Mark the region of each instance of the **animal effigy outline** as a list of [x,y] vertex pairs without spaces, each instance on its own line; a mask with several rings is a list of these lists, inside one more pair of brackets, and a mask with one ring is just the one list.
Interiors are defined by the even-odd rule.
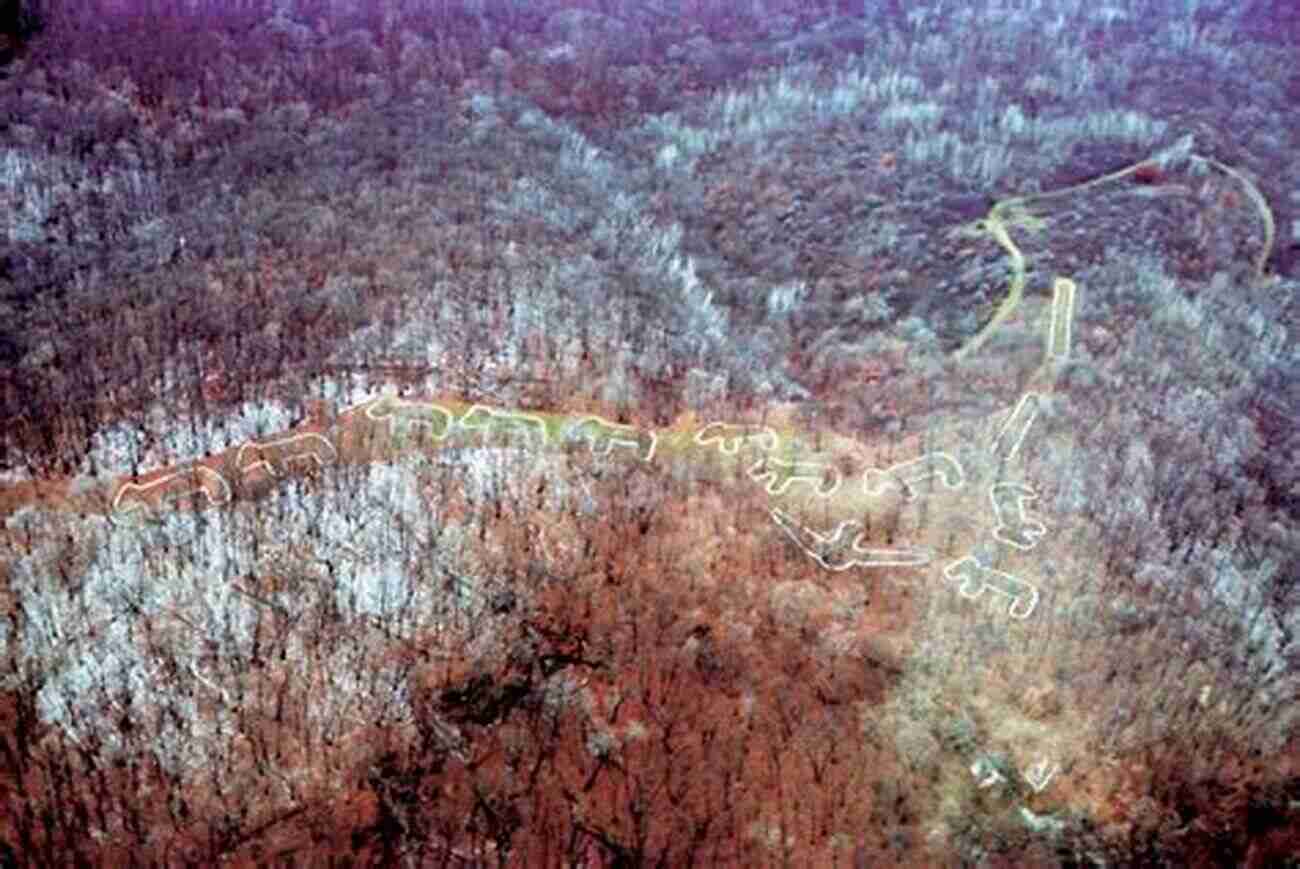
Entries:
[[497,408],[481,404],[473,404],[456,423],[461,430],[485,432],[502,431],[509,433],[521,431],[537,439],[539,447],[548,444],[549,437],[545,420],[539,415]]
[[701,446],[716,444],[720,452],[725,455],[736,456],[744,446],[752,446],[764,452],[774,452],[779,444],[779,438],[774,429],[764,425],[713,422],[707,424],[697,432],[694,439],[695,443]]
[[[338,454],[332,442],[320,433],[306,432],[267,441],[250,441],[242,445],[237,452],[235,463],[236,470],[246,478],[258,470],[273,478],[277,478],[289,472],[290,467],[295,464],[306,464],[308,471],[317,470],[337,460]],[[300,446],[306,449],[293,449]]]
[[751,465],[747,473],[750,479],[763,486],[765,491],[772,496],[784,495],[793,485],[800,484],[811,486],[815,495],[822,498],[831,498],[843,483],[842,474],[836,466],[827,462],[795,460],[787,461],[770,456],[765,456]]
[[833,572],[839,572],[855,567],[922,566],[932,561],[929,553],[917,550],[874,549],[863,545],[864,532],[855,530],[862,528],[862,523],[853,519],[840,520],[830,534],[824,534],[809,527],[779,508],[769,508],[769,513],[775,524],[811,558],[822,567]]
[[653,461],[659,437],[656,432],[644,430],[632,425],[612,422],[598,415],[590,414],[581,417],[564,429],[563,440],[586,440],[594,455],[608,457],[615,447],[630,448],[643,463]]
[[1045,524],[1029,515],[1026,508],[1029,503],[1038,499],[1038,493],[1027,485],[1016,482],[998,482],[989,487],[989,497],[995,522],[993,533],[994,539],[1022,551],[1032,549],[1047,533],[1048,529]]
[[949,454],[942,452],[929,452],[912,459],[884,468],[868,468],[863,475],[863,491],[870,496],[880,496],[892,486],[901,490],[906,500],[914,500],[920,494],[920,484],[928,480],[937,478],[946,489],[953,491],[960,489],[965,484],[965,472],[960,463]]
[[230,485],[220,473],[203,465],[197,465],[158,478],[147,483],[125,482],[118,490],[112,502],[113,510],[124,513],[139,510],[146,510],[203,495],[213,507],[230,502],[232,495]]
[[391,434],[401,424],[431,429],[431,435],[435,441],[445,440],[451,433],[456,420],[452,412],[435,403],[411,401],[387,395],[364,406],[365,416],[372,421],[388,424]]
[[1027,619],[1033,612],[1039,600],[1039,592],[1036,586],[1014,575],[986,566],[973,554],[969,554],[946,566],[943,571],[944,578],[950,582],[959,583],[957,591],[961,596],[971,600],[978,600],[987,593],[1011,599],[1008,614],[1015,619]]
[[537,414],[511,410],[478,403],[472,404],[458,417],[450,410],[434,402],[409,400],[390,395],[386,395],[374,401],[350,410],[363,409],[365,417],[374,422],[388,425],[390,432],[395,432],[399,426],[410,426],[429,429],[434,441],[444,441],[457,431],[473,433],[523,432],[537,440],[539,446],[545,446],[549,441],[549,433],[545,419]]

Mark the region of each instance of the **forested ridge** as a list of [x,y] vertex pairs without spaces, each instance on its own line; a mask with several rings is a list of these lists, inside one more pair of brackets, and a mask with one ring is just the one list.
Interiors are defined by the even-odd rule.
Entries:
[[1289,18],[1268,4],[1021,3],[763,2],[148,2],[49,0],[0,6],[0,865],[948,865],[1294,865],[1296,835],[1300,380],[1295,344],[1300,202]]

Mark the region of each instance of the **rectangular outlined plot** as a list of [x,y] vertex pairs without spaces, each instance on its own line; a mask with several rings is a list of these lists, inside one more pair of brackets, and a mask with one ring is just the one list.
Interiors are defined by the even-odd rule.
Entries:
[[1057,277],[1053,285],[1054,296],[1052,304],[1050,321],[1047,335],[1046,350],[1048,361],[1058,363],[1065,362],[1069,357],[1073,324],[1075,313],[1077,286],[1075,282],[1069,278]]

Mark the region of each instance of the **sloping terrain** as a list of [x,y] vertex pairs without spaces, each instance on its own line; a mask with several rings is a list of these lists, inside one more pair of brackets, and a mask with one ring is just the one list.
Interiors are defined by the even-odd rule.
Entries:
[[[256,23],[174,8],[163,29],[180,52],[204,52],[230,81],[154,78],[93,53],[64,71],[23,58],[7,170],[6,336],[15,362],[0,381],[8,473],[1,485],[0,863],[148,864],[681,865],[1286,864],[1297,837],[1297,361],[1284,177],[1264,172],[1287,130],[1263,121],[1251,136],[1180,94],[1189,57],[1209,65],[1228,87],[1251,75],[1268,106],[1268,51],[1240,63],[1222,10],[1152,23],[1124,5],[1095,14],[1061,1],[1056,19],[1001,4],[944,17],[926,7],[872,17],[672,18],[544,5],[356,18],[297,9]],[[1104,38],[1118,56],[1167,56],[1166,78],[1095,58],[1088,40]],[[938,59],[991,57],[1004,63],[975,78],[937,76]],[[125,18],[97,36],[128,43]]]

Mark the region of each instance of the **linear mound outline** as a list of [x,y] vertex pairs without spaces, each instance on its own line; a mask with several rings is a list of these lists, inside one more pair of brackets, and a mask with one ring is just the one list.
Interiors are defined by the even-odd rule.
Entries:
[[1053,299],[1046,341],[1046,356],[1049,363],[1063,363],[1067,361],[1070,353],[1072,338],[1072,327],[1076,309],[1077,291],[1077,283],[1068,277],[1058,276],[1053,281]]
[[[997,433],[991,440],[990,451],[1000,460],[1008,462],[1013,460],[1023,444],[1030,428],[1038,415],[1042,397],[1039,393],[1031,390],[1023,394],[1002,423]],[[1007,437],[1013,434],[1017,429],[1020,433],[1012,438],[1009,449],[1005,449]]]

